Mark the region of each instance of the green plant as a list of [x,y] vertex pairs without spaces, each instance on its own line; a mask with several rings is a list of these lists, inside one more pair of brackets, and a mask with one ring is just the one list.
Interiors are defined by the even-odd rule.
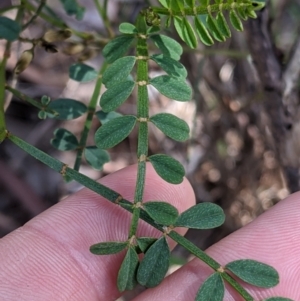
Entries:
[[[123,34],[115,37],[106,14],[107,0],[102,6],[95,0],[95,4],[106,25],[108,38],[94,37],[87,33],[75,31],[57,19],[43,0],[36,9],[29,1],[21,0],[20,5],[6,9],[18,8],[16,20],[0,16],[0,37],[6,40],[6,50],[0,66],[0,141],[8,139],[31,155],[63,175],[67,181],[75,180],[133,214],[127,240],[119,241],[101,242],[91,246],[90,251],[97,255],[114,254],[126,249],[126,254],[118,274],[117,285],[120,291],[133,289],[138,282],[147,287],[154,287],[162,281],[169,266],[170,252],[166,237],[168,236],[211,267],[215,271],[200,287],[195,300],[224,300],[225,289],[224,282],[228,282],[244,299],[249,301],[254,299],[232,274],[248,283],[259,287],[268,288],[278,284],[279,276],[275,269],[265,264],[250,259],[238,260],[229,263],[224,267],[175,231],[176,226],[197,229],[209,229],[217,227],[224,222],[224,214],[221,208],[211,203],[198,204],[179,215],[176,208],[160,200],[143,203],[143,195],[145,184],[146,162],[150,162],[159,176],[169,183],[178,184],[182,182],[184,175],[184,168],[176,159],[163,154],[148,155],[148,125],[150,121],[167,136],[177,141],[186,141],[189,136],[189,127],[184,121],[173,115],[164,112],[149,117],[149,102],[147,85],[151,85],[166,97],[179,101],[189,101],[192,97],[192,88],[186,83],[187,71],[179,61],[183,51],[181,45],[173,39],[159,32],[173,24],[180,38],[191,48],[197,48],[197,35],[204,44],[211,45],[215,41],[223,42],[231,35],[229,26],[223,13],[228,12],[231,24],[237,30],[243,30],[242,20],[257,17],[255,12],[264,6],[264,1],[238,0],[200,1],[160,0],[161,7],[150,7],[141,11],[135,24],[121,23],[118,30]],[[33,58],[35,47],[42,47],[49,53],[57,51],[55,43],[68,39],[74,34],[81,39],[81,43],[69,45],[68,52],[72,54],[79,49],[79,62],[70,67],[70,78],[80,82],[96,80],[94,91],[88,107],[79,101],[64,98],[52,100],[45,95],[39,102],[21,93],[6,83],[5,70],[11,44],[15,40],[32,43],[32,48],[23,52],[15,68],[16,75],[25,70]],[[76,118],[86,113],[86,120],[80,141],[70,132],[62,128],[55,130],[52,145],[61,151],[76,150],[77,154],[73,169],[37,149],[11,133],[7,130],[4,116],[5,100],[5,89],[40,109],[39,117],[67,120]],[[83,154],[89,164],[99,170],[110,158],[105,150],[114,147],[128,136],[137,125],[138,129],[137,165],[138,169],[134,203],[130,202],[114,191],[98,183],[78,172]],[[39,15],[58,29],[46,31],[42,37],[31,40],[20,36],[23,30],[29,26]],[[102,53],[106,61],[98,72],[81,61],[92,55],[88,46],[94,44],[103,47]],[[128,99],[137,86],[137,115],[121,115],[114,111]],[[162,232],[161,238],[147,237],[136,236],[139,218],[143,220]],[[75,2],[61,1],[67,13],[81,19],[85,10]],[[87,146],[87,139],[94,114],[98,117],[102,124],[95,134],[95,145]],[[167,74],[149,79],[149,60],[153,61]],[[100,97],[101,111],[95,112],[102,83],[107,89]],[[264,301],[289,301],[285,298],[274,297]],[[23,22],[24,12],[32,14],[28,22]],[[125,56],[128,50],[134,48],[135,55]],[[139,261],[139,253],[144,253],[143,259]],[[150,52],[149,43],[156,49]],[[212,299],[211,291],[215,292]]]

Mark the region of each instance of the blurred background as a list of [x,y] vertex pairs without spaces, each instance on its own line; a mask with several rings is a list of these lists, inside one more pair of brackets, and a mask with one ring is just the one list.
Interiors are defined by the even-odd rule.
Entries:
[[[185,166],[187,176],[194,188],[198,202],[212,202],[221,206],[226,214],[226,221],[220,228],[206,231],[189,230],[187,237],[203,249],[250,222],[285,197],[294,190],[286,176],[286,161],[280,153],[281,138],[276,137],[272,128],[273,116],[264,103],[272,101],[272,97],[283,98],[283,90],[270,88],[261,76],[265,72],[260,65],[260,59],[264,62],[271,57],[276,60],[280,80],[297,48],[299,35],[300,0],[274,0],[269,2],[255,26],[269,38],[269,53],[261,52],[256,58],[255,46],[264,44],[266,40],[253,40],[254,21],[245,22],[245,32],[232,31],[232,37],[222,44],[217,42],[211,47],[206,47],[201,44],[193,51],[183,44],[184,52],[181,61],[188,70],[188,80],[194,91],[193,101],[187,103],[177,102],[161,97],[154,88],[150,90],[151,114],[162,112],[172,113],[185,120],[191,128],[191,139],[185,143],[179,143],[167,138],[157,129],[150,127],[149,153],[169,153]],[[66,183],[60,175],[31,157],[6,140],[0,147],[0,237],[21,226],[34,216],[82,187],[75,182]],[[78,60],[78,56],[71,56],[64,53],[69,41],[57,44],[58,53],[52,54],[38,48],[30,66],[15,79],[12,72],[21,53],[30,46],[25,43],[14,42],[7,68],[7,80],[23,93],[38,100],[45,94],[54,99],[60,97],[73,98],[87,104],[90,100],[95,82],[81,84],[70,79],[68,73],[69,67]],[[72,166],[75,159],[75,152],[61,152],[53,148],[50,143],[54,130],[58,127],[64,127],[79,137],[83,127],[85,116],[71,121],[61,122],[53,119],[39,120],[38,110],[19,99],[12,97],[6,116],[9,130],[47,153]],[[137,133],[133,132],[126,140],[110,151],[111,162],[105,164],[102,171],[94,170],[83,161],[80,171],[92,178],[96,179],[136,162]],[[77,0],[87,8],[82,22],[66,15],[60,2],[52,0],[47,3],[63,21],[79,31],[95,33],[105,37],[106,32],[92,0]],[[125,1],[109,0],[108,4],[109,21],[117,34],[120,21],[134,22],[139,11],[150,4],[155,5],[156,1],[129,0]],[[294,154],[292,166],[296,172],[295,182],[298,182],[298,141],[297,128],[293,122],[284,122],[284,135],[291,137],[289,146]],[[22,33],[23,38],[39,38],[51,26],[38,17],[35,22]],[[102,64],[101,47],[91,45],[91,58],[84,63],[99,69]],[[120,107],[119,113],[135,114],[135,96],[131,98]],[[174,262],[181,263],[188,259],[188,254],[180,248],[174,250]],[[93,134],[100,125],[98,118],[94,118],[91,134],[88,139],[88,145],[93,145]],[[16,3],[12,1],[1,0],[0,10]],[[153,63],[150,77],[162,73]],[[172,26],[167,32],[181,43]],[[3,39],[0,43],[0,56],[4,55],[4,44]],[[39,1],[30,1],[35,7]],[[295,100],[298,106],[298,88]],[[7,94],[8,101],[12,95]]]

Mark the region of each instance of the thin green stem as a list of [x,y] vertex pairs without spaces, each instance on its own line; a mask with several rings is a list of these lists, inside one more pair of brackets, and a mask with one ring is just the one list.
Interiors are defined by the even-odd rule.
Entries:
[[54,115],[55,116],[57,116],[59,114],[53,110],[49,109],[41,103],[24,94],[10,86],[6,85],[4,85],[4,88],[9,91],[16,97],[26,102],[27,102],[41,110]]
[[102,76],[107,67],[107,63],[104,63],[101,68],[98,74],[98,76],[94,90],[90,101],[88,107],[88,113],[84,124],[84,128],[82,132],[77,151],[76,158],[74,166],[74,169],[78,171],[80,167],[81,163],[82,157],[83,152],[86,145],[87,139],[91,128],[93,116],[94,116],[96,109],[102,84]]
[[146,161],[148,154],[148,130],[149,106],[147,85],[148,79],[148,48],[146,40],[146,25],[144,17],[145,16],[139,15],[136,26],[139,33],[138,38],[136,55],[138,59],[137,64],[137,82],[138,88],[137,113],[137,117],[139,121],[138,144],[137,154],[138,160],[138,167],[136,187],[135,191],[133,216],[131,222],[129,234],[129,238],[135,235],[138,227],[138,223],[140,212],[140,207],[143,201],[143,196],[145,184],[146,170]]
[[47,0],[41,0],[40,4],[37,9],[36,11],[29,21],[22,26],[22,30],[26,29],[28,26],[34,22],[41,12],[46,3]]
[[10,6],[0,9],[0,15],[6,12],[11,10],[20,8],[21,5],[14,5]]
[[108,18],[107,15],[107,1],[106,4],[105,2],[103,7],[100,5],[99,0],[94,0],[94,3],[97,9],[99,14],[102,19],[106,29],[110,38],[113,38],[114,36],[114,32],[112,28]]
[[[10,133],[7,133],[7,138],[30,155],[63,175],[71,178],[86,187],[100,195],[109,201],[120,206],[133,214],[135,210],[132,205],[132,203],[125,199],[117,192],[109,188],[70,168],[65,164],[58,160],[52,157]],[[192,254],[203,261],[213,269],[218,270],[221,266],[220,264],[184,237],[174,231],[172,231],[167,234],[171,238],[177,243],[186,249]],[[221,273],[222,277],[247,301],[254,301],[253,297],[234,279],[228,273]],[[165,229],[150,218],[145,211],[139,208],[140,214],[140,218],[155,228],[164,233],[165,233]]]

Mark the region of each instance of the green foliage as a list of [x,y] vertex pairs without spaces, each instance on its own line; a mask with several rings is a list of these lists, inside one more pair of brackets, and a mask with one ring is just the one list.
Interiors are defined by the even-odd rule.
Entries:
[[155,221],[160,224],[168,226],[174,224],[178,216],[178,211],[175,207],[168,203],[160,201],[150,201],[152,202],[148,202],[144,203],[143,207],[144,209],[149,215]]
[[197,293],[195,301],[222,301],[224,297],[225,292],[225,288],[223,280],[220,274],[221,273],[215,272],[217,273],[214,273],[204,281],[199,290]]
[[[76,119],[87,112],[83,130],[79,139],[72,133],[62,128],[55,129],[51,145],[62,151],[76,150],[76,161],[73,169],[39,150],[13,135],[7,135],[4,120],[3,99],[0,97],[0,141],[6,137],[29,154],[59,172],[67,179],[75,180],[112,202],[133,213],[127,241],[101,242],[90,246],[91,253],[98,255],[116,254],[126,249],[126,253],[118,273],[117,284],[119,291],[132,290],[138,282],[147,287],[153,287],[159,284],[165,276],[170,262],[170,251],[166,237],[169,236],[193,254],[207,263],[215,272],[204,281],[197,294],[195,301],[223,301],[225,292],[224,280],[229,282],[245,300],[253,300],[252,296],[234,279],[226,273],[229,271],[250,284],[266,288],[275,286],[279,280],[278,273],[271,266],[249,259],[237,260],[227,264],[224,271],[220,272],[220,265],[173,230],[174,226],[201,229],[211,229],[221,225],[225,218],[223,210],[213,203],[202,203],[194,206],[179,215],[178,210],[173,206],[163,201],[143,202],[143,193],[146,183],[146,161],[150,162],[159,176],[170,184],[178,184],[182,182],[185,174],[184,167],[172,157],[162,154],[148,155],[148,123],[151,122],[167,136],[175,141],[186,141],[189,137],[189,128],[186,122],[169,113],[159,113],[150,117],[149,106],[148,84],[154,86],[160,93],[169,98],[180,101],[189,101],[192,97],[192,89],[186,81],[187,71],[179,61],[184,49],[176,40],[160,33],[173,22],[178,35],[189,48],[197,48],[199,39],[206,46],[212,45],[215,41],[222,42],[231,36],[230,28],[227,22],[227,14],[235,30],[243,30],[242,20],[256,17],[255,11],[266,5],[264,0],[246,0],[240,1],[224,0],[158,0],[163,7],[151,7],[141,11],[135,24],[125,22],[120,24],[119,30],[122,35],[111,38],[115,35],[108,20],[106,3],[95,2],[108,34],[109,38],[96,34],[85,33],[69,28],[53,14],[42,13],[46,21],[52,20],[51,26],[57,27],[56,32],[67,31],[69,39],[73,33],[80,41],[76,41],[82,55],[69,69],[70,78],[79,82],[87,82],[95,80],[95,88],[88,106],[74,99],[62,98],[52,101],[46,95],[38,102],[12,88],[8,89],[11,93],[39,108],[39,117],[43,119],[47,117],[63,120]],[[133,203],[121,197],[118,193],[78,172],[82,157],[95,169],[100,170],[110,158],[106,149],[114,147],[129,136],[138,121],[137,174],[135,194]],[[20,35],[25,26],[16,21],[0,16],[0,38],[10,41],[21,40]],[[100,48],[105,61],[99,71],[81,62],[86,58],[91,58],[87,48],[90,44]],[[129,97],[136,86],[137,92],[137,115],[122,115],[116,111]],[[143,219],[164,234],[159,239],[151,237],[139,237],[137,233],[139,219]],[[67,14],[82,20],[85,8],[73,0],[60,0]],[[99,119],[100,125],[95,134],[95,146],[86,146],[88,136],[94,115]],[[149,77],[149,60],[153,61],[167,74],[151,78]],[[45,45],[45,36],[32,41],[31,60],[35,46],[49,47],[54,45]],[[96,112],[96,108],[100,94],[102,82],[107,89],[100,97],[101,110]],[[288,298],[273,297],[263,301],[292,301]],[[42,2],[29,24],[39,15],[43,7]],[[138,253],[145,253],[140,263]],[[6,63],[6,59],[3,59],[1,69]],[[5,80],[0,78],[4,88]],[[126,56],[129,50],[132,55]]]
[[275,286],[279,283],[279,276],[276,270],[272,267],[263,263],[252,260],[246,259],[238,260],[229,263],[224,267],[233,273],[238,277],[244,281],[250,284],[260,287],[269,288]]
[[180,162],[169,156],[162,154],[156,154],[158,155],[153,155],[148,157],[148,159],[152,164],[155,170],[160,177],[166,181],[173,184],[177,184],[182,183],[185,172],[184,168],[181,164]]
[[149,249],[146,252],[144,257],[139,266],[137,273],[137,281],[142,285],[149,287],[154,287],[158,285],[162,281],[166,274],[169,266],[170,252],[168,244],[165,237],[163,236],[151,245]]
[[85,64],[81,63],[72,64],[69,70],[69,74],[70,78],[76,81],[81,82],[88,82],[96,79],[98,75],[97,71],[93,68]]
[[51,143],[54,147],[58,149],[58,150],[65,151],[73,150],[77,148],[79,144],[77,139],[74,134],[67,130],[62,128],[59,128],[54,131],[54,137],[51,141]]
[[77,20],[82,20],[83,16],[84,16],[85,8],[79,5],[76,0],[60,0],[67,14],[71,16],[74,15],[75,15]]
[[102,169],[104,164],[110,161],[110,157],[106,150],[105,151],[96,147],[97,146],[86,146],[84,150],[84,155],[87,162],[90,165],[95,169],[97,170],[101,170]]
[[135,286],[137,284],[136,275],[137,270],[139,262],[139,259],[137,254],[134,248],[130,247],[127,251],[126,255],[121,265],[120,269],[118,273],[117,283],[118,289],[121,292],[127,290],[132,290]]
[[219,226],[223,224],[225,219],[225,216],[222,208],[212,203],[200,203],[185,211],[180,215],[175,224],[175,226],[191,228],[196,229],[211,229]]
[[110,148],[116,145],[126,138],[129,135],[136,123],[136,117],[128,115],[129,116],[123,116],[112,119],[101,126],[97,131],[95,135],[95,140],[97,147],[104,149]]
[[66,120],[75,119],[79,117],[84,114],[87,110],[87,109],[86,105],[81,102],[71,99],[65,98],[62,98],[51,101],[48,105],[47,108],[52,110],[59,114],[57,116],[52,114],[48,113],[48,117],[57,119],[62,120]]
[[124,81],[115,83],[106,90],[102,95],[100,100],[100,104],[103,110],[103,111],[108,112],[113,111],[118,108],[121,104],[127,100],[127,99],[131,94],[135,86],[135,82],[131,80],[126,80]]
[[127,57],[120,58],[115,61],[107,68],[103,75],[103,82],[106,87],[109,88],[118,83],[128,80],[128,77],[132,70],[135,64],[136,60],[137,59],[133,56],[125,56]]
[[169,98],[180,101],[187,101],[191,100],[192,94],[192,90],[190,86],[183,80],[179,78],[175,78],[168,75],[163,75],[150,79],[149,83],[153,86],[162,94]]
[[167,113],[160,113],[151,117],[150,120],[154,125],[158,128],[167,136],[177,141],[184,141],[188,139],[189,137],[189,127],[186,122],[171,114]]
[[20,24],[4,16],[0,16],[0,39],[5,39],[9,41],[13,41],[17,40],[21,31],[21,27]]
[[120,242],[116,241],[118,242],[105,242],[92,245],[90,248],[91,253],[95,254],[96,255],[102,255],[115,254],[120,252],[125,249],[128,245],[128,242]]

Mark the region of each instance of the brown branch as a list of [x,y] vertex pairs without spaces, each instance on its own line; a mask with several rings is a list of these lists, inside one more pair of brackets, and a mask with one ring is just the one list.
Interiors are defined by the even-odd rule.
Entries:
[[258,18],[254,20],[249,20],[246,25],[246,35],[249,49],[260,80],[263,91],[263,101],[265,112],[269,117],[270,123],[270,131],[273,138],[276,155],[283,168],[286,177],[288,189],[292,192],[299,190],[298,169],[298,163],[292,162],[286,146],[289,145],[289,141],[291,137],[291,120],[287,115],[283,100],[283,96],[282,69],[276,57],[268,28],[268,10],[267,8],[258,13]]

